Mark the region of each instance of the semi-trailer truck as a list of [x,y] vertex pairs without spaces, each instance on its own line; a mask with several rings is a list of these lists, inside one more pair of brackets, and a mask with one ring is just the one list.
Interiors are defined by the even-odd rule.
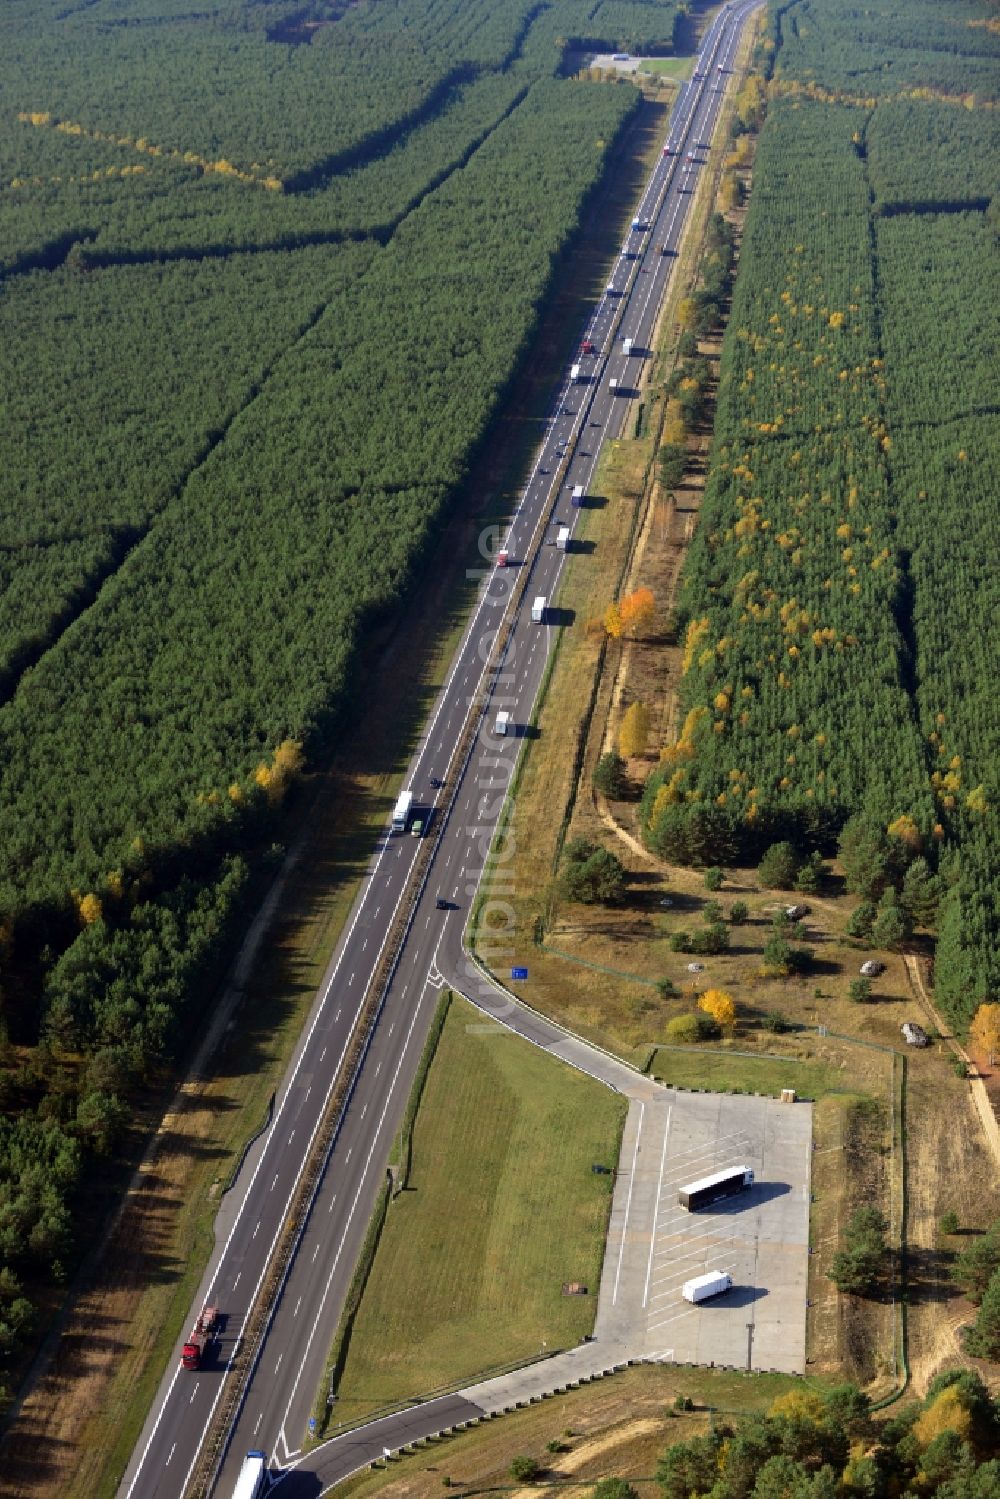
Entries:
[[407,789],[398,796],[393,812],[391,826],[392,833],[405,833],[413,806],[413,792]]
[[531,610],[531,621],[535,623],[540,623],[544,622],[546,607],[546,600],[545,596],[539,596],[534,599]]
[[232,1499],[258,1499],[270,1489],[270,1476],[267,1466],[266,1454],[262,1451],[252,1450],[247,1453],[234,1489]]
[[207,1348],[214,1340],[218,1319],[218,1310],[216,1306],[206,1304],[199,1315],[183,1347],[182,1354],[182,1365],[184,1369],[194,1371],[200,1368]]
[[751,1167],[743,1165],[721,1170],[679,1189],[678,1204],[689,1211],[695,1211],[716,1201],[738,1193],[751,1187],[754,1181],[754,1173]]
[[732,1287],[732,1276],[725,1272],[710,1272],[686,1281],[682,1287],[682,1296],[686,1301],[696,1304],[723,1293]]
[[633,348],[633,339],[629,337],[625,337],[623,341],[623,354],[627,357],[631,356]]
[[510,712],[501,709],[497,714],[494,726],[494,733],[499,736],[507,736],[510,720]]
[[567,551],[570,537],[570,531],[568,526],[561,526],[557,532],[556,543],[558,550]]
[[572,506],[576,508],[582,507],[584,496],[584,485],[575,485],[572,490],[571,501]]

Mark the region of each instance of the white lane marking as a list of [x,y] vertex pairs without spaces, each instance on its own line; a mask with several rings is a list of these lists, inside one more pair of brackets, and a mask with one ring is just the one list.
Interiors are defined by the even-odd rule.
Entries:
[[189,1400],[189,1404],[193,1403],[198,1391],[200,1385],[200,1381],[198,1381],[193,1388],[192,1393]]
[[313,1253],[312,1262],[314,1263],[319,1253],[320,1249],[320,1245],[318,1242]]
[[[667,1152],[672,1111],[672,1105],[668,1106],[658,1182],[656,1203],[658,1208],[662,1191],[663,1176]],[[643,1308],[647,1305],[653,1261],[653,1255],[656,1239],[656,1209],[654,1209],[654,1221],[652,1226],[646,1279],[643,1298]]]
[[296,1317],[300,1308],[302,1300],[302,1296],[300,1295],[296,1303],[295,1308],[293,1313],[293,1317]]
[[623,1257],[627,1234],[629,1216],[633,1190],[635,1181],[637,1159],[644,1120],[645,1102],[640,1102],[640,1114],[633,1156],[624,1218],[622,1226],[621,1239],[612,1299],[612,1305],[616,1305]]
[[255,1239],[259,1230],[260,1226],[260,1222],[258,1221],[253,1231],[252,1238]]
[[276,1184],[279,1179],[279,1173],[276,1173],[273,1179],[270,1190],[272,1193]]
[[169,1466],[173,1456],[176,1449],[176,1442],[171,1445],[170,1451],[166,1460],[165,1466]]
[[235,1292],[240,1280],[242,1275],[242,1271],[238,1272],[233,1285],[233,1291]]
[[299,1360],[299,1369],[282,1418],[281,1433],[284,1438],[284,1425],[296,1396],[298,1385],[307,1362],[313,1339],[320,1326],[323,1310],[346,1243],[349,1231],[363,1191],[369,1170],[377,1149],[386,1118],[417,1021],[423,1007],[424,998],[427,991],[424,986],[414,1010],[377,1125],[373,1133],[367,1157],[344,1226],[322,1297],[315,1311],[309,1337]]

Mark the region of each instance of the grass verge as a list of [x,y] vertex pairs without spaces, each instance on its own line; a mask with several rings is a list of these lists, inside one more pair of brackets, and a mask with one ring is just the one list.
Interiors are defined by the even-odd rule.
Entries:
[[[539,1484],[578,1493],[591,1489],[599,1478],[614,1476],[636,1485],[641,1494],[654,1494],[657,1460],[670,1444],[707,1432],[721,1414],[766,1410],[776,1397],[802,1385],[801,1378],[651,1365],[627,1370],[469,1430],[425,1445],[354,1477],[337,1490],[342,1499],[437,1499],[444,1487],[459,1488],[466,1496],[526,1492],[510,1480],[510,1464],[515,1455],[531,1455],[544,1469]],[[694,1410],[680,1413],[672,1408],[679,1394],[693,1401]]]
[[658,1080],[676,1087],[726,1093],[749,1093],[775,1097],[785,1088],[794,1088],[800,1098],[814,1100],[831,1092],[843,1091],[843,1078],[836,1066],[808,1060],[769,1056],[742,1056],[719,1050],[662,1046],[654,1049],[648,1069],[649,1074]]
[[[415,1116],[408,1186],[391,1200],[342,1363],[336,1411],[340,1424],[352,1425],[377,1411],[480,1376],[490,1368],[509,1365],[579,1341],[592,1327],[610,1204],[610,1178],[592,1174],[591,1164],[615,1164],[625,1112],[625,1101],[482,1017],[471,1005],[455,997],[449,1008]],[[562,1295],[567,1281],[583,1281],[592,1291],[587,1298]]]

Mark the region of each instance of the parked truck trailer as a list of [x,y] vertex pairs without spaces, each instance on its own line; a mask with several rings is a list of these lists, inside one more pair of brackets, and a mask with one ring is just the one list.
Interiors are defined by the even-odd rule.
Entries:
[[685,1282],[682,1288],[682,1296],[686,1301],[697,1304],[731,1289],[733,1283],[731,1275],[722,1271],[707,1273]]
[[695,1211],[717,1201],[745,1190],[753,1185],[755,1175],[751,1167],[742,1165],[724,1169],[696,1181],[680,1189],[678,1195],[678,1204],[689,1211]]

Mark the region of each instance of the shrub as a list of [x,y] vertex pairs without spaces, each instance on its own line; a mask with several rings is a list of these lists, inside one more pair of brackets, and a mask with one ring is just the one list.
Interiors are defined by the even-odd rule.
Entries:
[[673,1017],[667,1024],[665,1033],[668,1040],[676,1044],[693,1044],[702,1039],[703,1034],[699,1015],[691,1013]]
[[721,921],[711,923],[691,933],[689,951],[695,954],[704,955],[716,954],[729,948],[729,933],[727,928]]
[[672,980],[665,978],[657,981],[657,991],[661,999],[665,1000],[679,996],[679,992]]
[[517,1481],[523,1483],[533,1482],[539,1476],[541,1469],[536,1459],[526,1455],[519,1455],[514,1458],[510,1465],[511,1476]]
[[778,1034],[786,1032],[789,1028],[789,1024],[785,1015],[781,1011],[773,1010],[767,1013],[764,1019],[764,1028],[771,1033]]
[[669,940],[669,946],[673,952],[688,953],[691,949],[691,938],[688,932],[681,930],[672,934]]
[[888,1248],[885,1241],[887,1225],[883,1215],[875,1207],[862,1207],[855,1211],[845,1228],[844,1247],[834,1255],[829,1275],[841,1292],[862,1296],[870,1294],[874,1290],[884,1274],[888,1257]]
[[613,751],[609,751],[600,758],[593,772],[592,781],[594,788],[603,795],[615,800],[621,800],[627,792],[628,784],[624,762],[621,756]]
[[869,979],[862,977],[857,977],[851,980],[848,991],[850,1000],[856,1003],[868,1003],[872,997],[872,985]]
[[620,860],[608,850],[585,839],[579,838],[572,841],[565,849],[560,880],[561,889],[568,899],[589,904],[620,904],[626,892],[626,875]]
[[847,931],[850,936],[857,938],[865,938],[869,936],[877,914],[877,907],[872,901],[866,900],[860,903],[851,914],[847,926]]
[[704,879],[705,888],[710,891],[714,892],[720,890],[724,881],[724,877],[723,870],[717,866],[713,866],[705,870]]
[[746,901],[740,900],[733,902],[730,911],[729,921],[733,925],[742,925],[746,923],[749,917],[749,907]]
[[885,891],[879,902],[877,915],[871,931],[871,940],[877,948],[896,950],[907,941],[912,933],[912,924],[901,906],[895,889],[891,888]]
[[702,913],[702,917],[705,923],[713,924],[721,921],[723,916],[722,908],[718,901],[713,900],[705,903]]
[[957,1233],[959,1229],[959,1220],[957,1214],[953,1210],[949,1210],[942,1215],[939,1221],[939,1230],[944,1235],[951,1236]]
[[771,845],[766,851],[758,867],[758,876],[762,884],[770,888],[791,889],[799,872],[800,862],[797,854],[791,843],[783,841]]

